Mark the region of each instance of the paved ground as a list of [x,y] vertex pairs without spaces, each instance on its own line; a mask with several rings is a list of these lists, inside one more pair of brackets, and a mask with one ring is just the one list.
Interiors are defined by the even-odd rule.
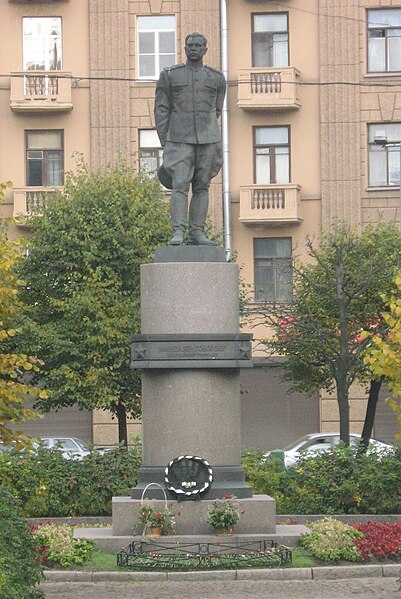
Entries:
[[295,580],[291,581],[249,580],[220,580],[200,582],[194,581],[120,582],[98,582],[92,583],[80,582],[47,582],[42,585],[48,599],[183,599],[187,597],[191,599],[356,599],[401,599],[400,585],[395,578],[364,578],[333,580]]

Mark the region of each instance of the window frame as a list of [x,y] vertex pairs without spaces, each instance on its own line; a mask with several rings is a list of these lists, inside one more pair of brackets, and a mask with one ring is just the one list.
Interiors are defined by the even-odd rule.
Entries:
[[[392,29],[401,29],[401,25],[398,27],[394,26],[394,27],[385,26],[369,27],[369,13],[375,11],[380,11],[381,12],[395,10],[400,10],[401,7],[385,7],[373,8],[374,7],[366,9],[366,60],[367,74],[371,75],[380,74],[401,74],[401,68],[394,70],[389,70],[388,59],[388,43],[389,37],[387,32]],[[379,30],[385,29],[385,34],[384,38],[385,42],[384,54],[385,64],[385,69],[380,71],[376,70],[370,70],[369,59],[369,49],[370,31]]]
[[59,15],[42,15],[44,16],[36,15],[24,15],[22,18],[22,45],[23,43],[22,52],[22,60],[23,70],[29,72],[35,72],[36,69],[26,69],[25,66],[26,60],[25,39],[26,39],[24,31],[24,19],[59,19],[60,23],[60,48],[61,52],[60,61],[60,68],[52,69],[43,69],[46,71],[53,72],[62,71],[63,67],[63,53],[64,55],[63,46],[63,18]]
[[149,127],[139,128],[138,131],[138,172],[143,172],[151,174],[155,171],[146,171],[141,168],[141,159],[142,159],[141,155],[142,151],[148,151],[158,153],[155,157],[157,161],[157,169],[161,166],[163,158],[163,149],[161,145],[157,146],[149,146],[147,147],[141,146],[141,131],[152,131],[156,132],[156,129]]
[[[290,34],[289,15],[289,11],[277,11],[273,12],[257,12],[251,13],[251,54],[252,68],[288,68],[290,64]],[[255,26],[255,17],[260,16],[265,16],[265,15],[269,16],[276,15],[285,15],[287,19],[287,31],[277,32],[273,32],[279,34],[287,34],[287,67],[276,67],[275,65],[260,67],[255,67],[255,47],[254,42]]]
[[[368,181],[368,189],[382,189],[395,190],[400,189],[401,181],[401,164],[400,167],[400,182],[393,184],[389,182],[390,177],[389,158],[389,152],[393,152],[394,148],[398,155],[401,151],[401,148],[394,146],[380,146],[374,143],[374,141],[369,141],[370,137],[370,127],[381,127],[385,132],[387,127],[393,125],[399,125],[401,128],[401,121],[392,121],[390,122],[379,122],[367,123],[367,139],[368,159],[367,163],[368,167],[367,177]],[[386,158],[386,183],[382,185],[372,184],[370,177],[371,175],[371,148],[375,148],[379,152],[383,152]],[[401,139],[390,143],[401,144]],[[399,161],[401,160],[400,156]]]
[[[255,304],[261,304],[288,303],[292,301],[293,291],[293,277],[292,273],[293,253],[293,242],[292,237],[286,236],[288,237],[255,237],[253,240],[253,257],[254,279],[254,287],[253,300]],[[262,298],[258,298],[257,283],[257,278],[258,260],[272,260],[272,274],[273,288],[272,299]],[[268,239],[289,240],[291,248],[290,256],[271,256],[267,255],[261,256],[256,256],[256,242],[261,239]],[[277,296],[277,263],[281,263],[279,262],[288,264],[290,268],[291,298],[289,299],[279,299]]]
[[[177,63],[177,16],[174,14],[161,14],[145,15],[141,14],[136,16],[136,44],[137,52],[136,50],[137,58],[136,63],[137,79],[141,81],[157,81],[161,73],[160,65],[159,38],[159,36],[155,34],[155,74],[152,76],[145,76],[140,74],[140,61],[141,55],[139,51],[139,36],[141,32],[157,33],[174,31],[174,59],[173,64]],[[149,29],[141,30],[139,26],[139,19],[154,18],[159,17],[174,17],[175,25],[174,29]]]
[[[291,174],[291,125],[274,125],[270,126],[260,125],[254,125],[252,128],[253,150],[253,180],[255,185],[257,179],[256,160],[256,149],[261,147],[265,148],[288,147],[288,183],[277,184],[276,161],[276,155],[274,151],[274,156],[269,154],[270,167],[273,161],[274,168],[274,181],[271,181],[265,185],[285,185],[290,184],[292,179]],[[272,129],[274,128],[286,128],[288,132],[288,144],[275,144],[273,145],[263,144],[256,145],[256,129]],[[270,170],[270,175],[273,171],[272,167]]]
[[[53,151],[57,151],[61,152],[61,186],[64,185],[65,175],[65,159],[64,136],[64,129],[27,129],[25,132],[25,158],[26,166],[25,164],[26,187],[54,187],[54,185],[49,185],[47,181],[47,167],[48,163],[47,158],[47,152]],[[33,149],[28,147],[28,137],[30,133],[39,133],[41,132],[52,132],[61,134],[61,147],[58,149],[39,149],[37,148]],[[42,160],[42,185],[40,186],[29,185],[29,166],[28,151],[40,151],[44,152],[44,156]],[[43,183],[44,178],[47,182]]]

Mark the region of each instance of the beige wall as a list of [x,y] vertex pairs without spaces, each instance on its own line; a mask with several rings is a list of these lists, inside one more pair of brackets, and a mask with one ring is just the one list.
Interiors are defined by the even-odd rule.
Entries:
[[[366,30],[363,24],[366,19],[365,13],[367,9],[388,8],[401,8],[401,0],[361,0],[359,10],[359,16],[361,23],[359,34],[360,66],[359,71],[360,81],[364,83],[371,83],[372,86],[360,88],[361,153],[361,219],[363,224],[374,223],[380,220],[389,221],[399,221],[399,213],[400,195],[398,190],[393,191],[376,189],[369,189],[368,174],[367,123],[373,123],[395,121],[401,122],[401,85],[393,86],[401,83],[399,75],[389,76],[367,74]],[[383,87],[372,87],[378,84],[383,84]],[[390,87],[385,87],[387,82]]]
[[[242,268],[241,274],[245,282],[251,286],[249,290],[252,297],[254,284],[253,239],[261,237],[291,237],[295,254],[304,259],[305,255],[304,242],[307,235],[318,238],[321,219],[319,88],[314,86],[299,86],[300,109],[276,110],[269,109],[248,111],[237,106],[238,90],[238,70],[250,68],[252,64],[251,17],[252,13],[289,12],[289,66],[300,71],[301,81],[317,81],[319,77],[318,30],[318,16],[318,4],[317,0],[293,1],[277,5],[266,3],[232,0],[229,4],[229,78],[231,83],[229,89],[230,133],[233,245],[238,255],[238,261]],[[273,224],[264,221],[257,224],[244,224],[239,221],[239,187],[253,184],[253,126],[285,125],[290,127],[291,155],[291,182],[300,186],[300,212],[301,224]],[[269,334],[260,326],[256,328],[251,329],[257,341]],[[262,354],[254,344],[257,356]]]
[[[368,189],[367,124],[376,122],[401,121],[401,90],[393,85],[400,82],[400,76],[367,75],[366,9],[401,6],[401,0],[284,0],[278,4],[256,0],[227,0],[229,33],[229,121],[232,224],[233,242],[245,283],[254,286],[253,239],[260,237],[291,237],[295,254],[304,260],[306,235],[319,238],[320,226],[329,227],[337,218],[356,225],[398,218],[399,190]],[[96,168],[122,157],[133,165],[137,164],[139,129],[154,127],[153,110],[155,82],[145,83],[137,80],[136,15],[176,15],[177,63],[184,60],[183,48],[185,35],[192,30],[201,30],[208,37],[210,49],[205,62],[217,68],[220,64],[220,21],[219,0],[78,0],[53,2],[0,0],[0,181],[12,180],[14,187],[25,187],[25,148],[24,131],[28,129],[64,129],[66,171],[74,168],[73,152],[78,151]],[[71,92],[73,109],[69,112],[14,113],[10,108],[10,71],[22,71],[22,16],[61,16],[63,31],[63,69],[75,77]],[[246,110],[237,106],[239,70],[251,68],[251,13],[289,12],[289,66],[300,73],[299,108]],[[253,153],[252,126],[287,125],[291,132],[291,182],[300,187],[299,224],[280,224],[264,221],[254,225],[239,222],[240,187],[253,184]],[[94,414],[94,434],[102,444],[116,439],[116,427],[104,414]],[[222,226],[221,174],[212,182],[210,216],[219,230]],[[335,400],[321,396],[319,417],[322,430],[332,428],[337,421]],[[352,427],[360,428],[365,399],[358,389],[351,405]],[[2,212],[11,217],[13,210],[13,192],[9,190]],[[250,329],[258,341],[269,333],[261,326]],[[331,85],[332,81],[345,81],[353,85]],[[137,431],[137,423],[130,423],[131,431]],[[373,87],[379,82],[390,86]],[[96,82],[95,77],[108,79]]]
[[[59,129],[64,130],[65,171],[72,170],[75,164],[72,154],[79,151],[89,162],[89,123],[90,119],[89,106],[89,83],[87,79],[79,80],[89,76],[89,37],[88,0],[82,0],[78,2],[28,3],[11,3],[7,0],[0,0],[0,74],[5,76],[0,77],[0,129],[1,133],[0,152],[0,181],[11,180],[14,187],[20,188],[26,186],[25,129]],[[22,20],[23,16],[57,16],[62,18],[62,47],[63,71],[71,72],[76,79],[71,91],[73,107],[72,111],[55,113],[50,111],[16,113],[11,111],[10,102],[11,72],[22,71],[22,51],[23,47]],[[13,190],[7,190],[7,205],[2,209],[10,215],[13,198]]]

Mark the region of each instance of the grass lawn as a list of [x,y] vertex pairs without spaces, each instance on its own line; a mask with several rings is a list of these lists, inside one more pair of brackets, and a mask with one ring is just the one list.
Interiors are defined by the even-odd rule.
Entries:
[[[68,569],[87,571],[125,571],[130,569],[118,567],[116,561],[116,554],[102,552],[96,551],[90,560],[84,564],[79,566],[74,566]],[[320,561],[310,556],[304,548],[300,547],[295,547],[293,550],[293,561],[290,566],[286,566],[287,568],[296,567],[312,567],[321,564]]]

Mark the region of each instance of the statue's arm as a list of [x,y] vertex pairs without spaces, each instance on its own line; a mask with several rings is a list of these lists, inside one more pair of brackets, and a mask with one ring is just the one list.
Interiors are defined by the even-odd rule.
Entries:
[[226,81],[224,75],[223,76],[222,74],[220,83],[218,88],[216,102],[216,110],[217,118],[219,118],[221,114],[224,102],[224,100],[226,92]]
[[166,142],[169,126],[171,107],[169,83],[168,75],[166,71],[162,71],[156,87],[156,91],[154,111],[156,128],[162,147],[164,147]]

